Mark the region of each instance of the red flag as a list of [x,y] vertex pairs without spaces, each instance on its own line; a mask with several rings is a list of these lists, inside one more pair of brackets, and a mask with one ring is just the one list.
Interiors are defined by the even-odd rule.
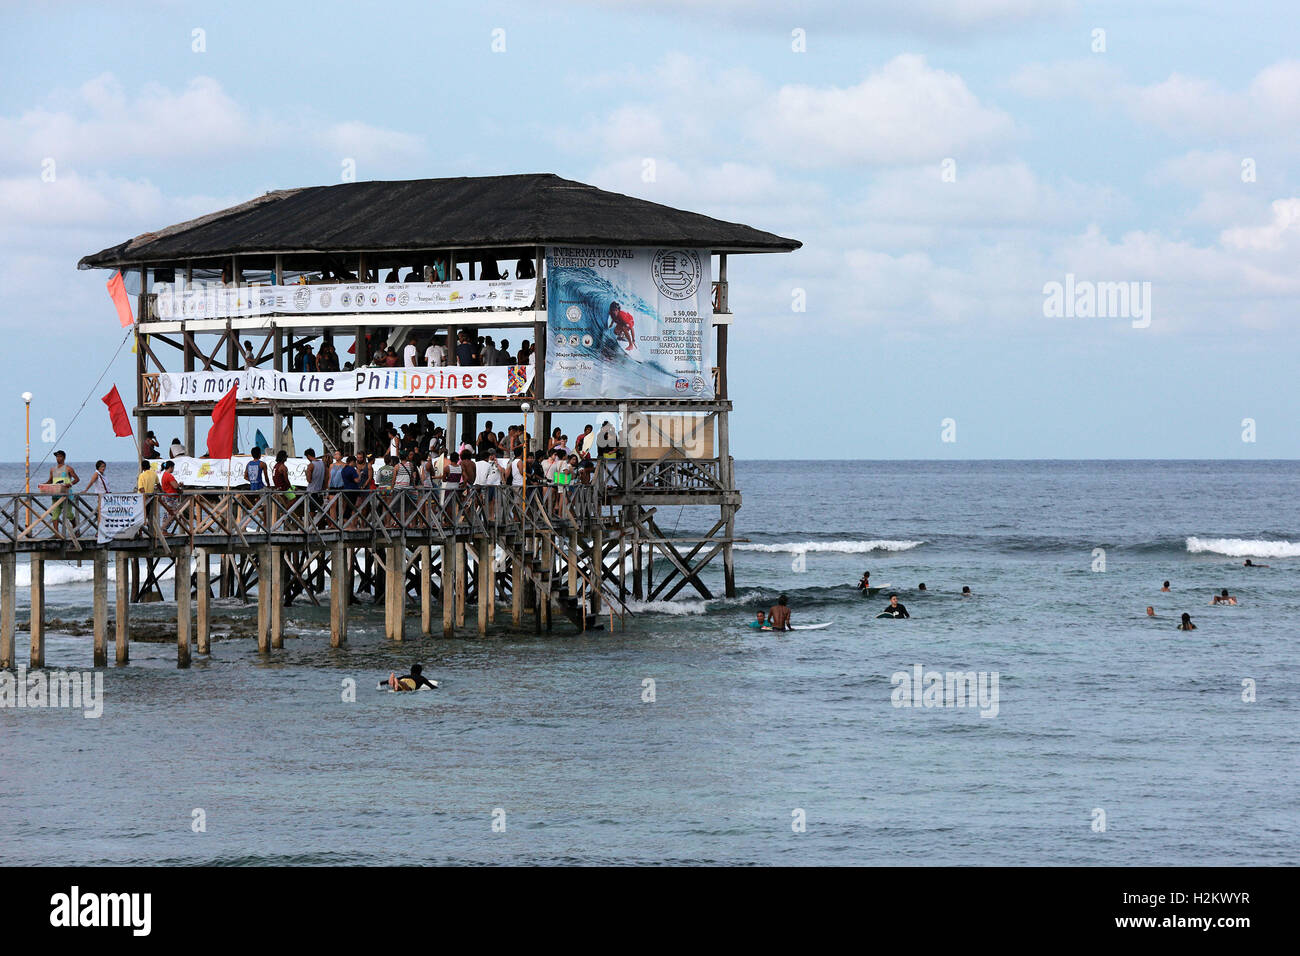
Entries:
[[119,395],[117,387],[114,385],[108,394],[102,397],[102,401],[108,408],[114,432],[117,437],[132,437],[133,430],[129,416]]
[[116,307],[120,323],[123,328],[131,326],[135,321],[129,297],[126,291],[123,276],[119,270],[107,283],[107,289]]
[[207,441],[208,456],[213,459],[229,458],[233,456],[236,425],[236,398],[238,386],[237,380],[229,392],[218,401],[214,408],[212,416],[213,423],[209,431]]

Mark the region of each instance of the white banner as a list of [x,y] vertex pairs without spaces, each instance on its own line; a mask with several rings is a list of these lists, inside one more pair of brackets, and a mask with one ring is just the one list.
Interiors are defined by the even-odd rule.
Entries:
[[276,314],[388,313],[445,311],[484,308],[530,309],[536,294],[536,279],[506,279],[424,283],[366,283],[268,286],[194,287],[189,289],[166,283],[154,285],[156,316],[164,320],[240,317]]
[[458,366],[399,368],[379,367],[332,373],[305,373],[256,369],[232,372],[211,371],[156,373],[159,389],[157,404],[218,401],[238,382],[238,400],[329,400],[480,397],[512,397],[526,395],[533,378],[533,366]]
[[143,526],[144,520],[143,495],[135,493],[109,494],[99,494],[99,510],[97,540],[98,544],[104,544],[117,537],[131,537]]
[[[232,490],[247,486],[246,467],[254,459],[249,455],[237,455],[230,459],[212,459],[183,456],[172,459],[174,476],[185,489],[198,488],[225,488],[228,484]],[[286,464],[290,485],[297,488],[306,486],[307,458],[288,458]],[[272,488],[275,454],[267,452],[261,457],[267,468],[265,483],[267,489]],[[154,471],[159,472],[164,460],[151,460],[150,464]],[[230,473],[227,479],[227,465]]]
[[712,319],[710,253],[709,249],[661,248],[587,248],[551,247],[547,249],[548,340],[546,346],[546,393],[548,398],[617,398],[632,397],[713,399],[709,334]]

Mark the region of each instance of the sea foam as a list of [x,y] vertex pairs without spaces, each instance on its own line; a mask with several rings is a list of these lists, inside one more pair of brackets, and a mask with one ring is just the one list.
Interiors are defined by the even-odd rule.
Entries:
[[1193,536],[1186,539],[1186,548],[1189,553],[1215,553],[1233,557],[1300,557],[1300,545],[1287,541],[1278,541],[1255,539],[1225,538],[1209,538],[1203,539]]

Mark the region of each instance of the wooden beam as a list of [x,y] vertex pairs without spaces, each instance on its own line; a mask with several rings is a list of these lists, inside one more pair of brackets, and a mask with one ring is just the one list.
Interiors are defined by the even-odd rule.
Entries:
[[93,596],[92,600],[93,640],[93,667],[107,666],[107,551],[99,549],[94,552],[93,563]]
[[131,560],[126,552],[118,551],[115,555],[115,659],[117,664],[122,665],[129,663],[129,625],[130,579]]
[[16,614],[16,553],[11,552],[0,553],[0,669],[9,669],[14,667],[15,655]]

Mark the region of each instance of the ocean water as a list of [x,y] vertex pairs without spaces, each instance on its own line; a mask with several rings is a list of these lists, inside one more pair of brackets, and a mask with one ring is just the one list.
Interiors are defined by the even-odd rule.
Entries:
[[[300,602],[287,611],[286,648],[261,657],[250,637],[221,639],[187,671],[176,670],[174,644],[133,643],[130,666],[104,668],[104,715],[86,720],[78,710],[0,710],[0,862],[8,864],[506,863],[965,864],[1295,864],[1300,846],[1300,678],[1296,649],[1300,609],[1300,462],[738,462],[745,504],[738,516],[737,600],[699,598],[643,606],[623,631],[578,635],[560,621],[549,636],[509,630],[507,611],[485,641],[473,636],[386,642],[378,609],[355,606],[346,649],[329,649],[327,610]],[[997,672],[997,715],[969,707],[894,707],[895,673],[922,670]],[[46,591],[50,617],[79,622],[90,616],[88,570],[66,565]],[[778,634],[746,630],[744,623],[784,591],[798,622],[834,622],[824,630]],[[49,668],[86,669],[91,661],[91,637],[52,633],[46,642]],[[378,680],[418,659],[441,689],[400,696],[374,690]],[[876,620],[886,596],[862,597],[852,586],[868,568],[874,584],[894,587],[913,618]],[[666,507],[656,516],[662,528],[686,534],[708,527],[705,513]],[[133,607],[133,622],[164,628],[173,610],[159,605]],[[254,608],[218,601],[219,618],[251,627]],[[1210,607],[1210,595],[1225,587],[1240,599],[1237,607]],[[22,466],[3,465],[0,483],[20,486]],[[1174,630],[1186,610],[1199,629]],[[720,594],[720,563],[708,583]],[[1246,556],[1271,567],[1242,568]]]

